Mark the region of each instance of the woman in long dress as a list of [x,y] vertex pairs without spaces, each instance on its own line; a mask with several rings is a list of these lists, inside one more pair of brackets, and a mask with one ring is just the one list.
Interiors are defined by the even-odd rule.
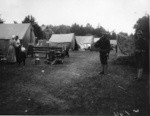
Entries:
[[15,63],[16,61],[15,47],[15,43],[16,45],[15,41],[16,43],[15,38],[13,35],[12,39],[10,39],[8,51],[7,56],[7,61],[11,63]]

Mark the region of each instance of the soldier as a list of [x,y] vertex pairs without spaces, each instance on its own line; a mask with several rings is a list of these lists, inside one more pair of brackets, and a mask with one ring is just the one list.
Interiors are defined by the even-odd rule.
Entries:
[[145,59],[145,53],[146,47],[145,49],[146,45],[145,38],[144,39],[143,34],[141,30],[138,30],[135,35],[135,53],[137,68],[137,77],[135,77],[135,79],[140,80],[142,78],[143,70],[144,63]]
[[100,59],[102,66],[102,71],[98,74],[107,74],[107,66],[108,68],[107,64],[107,60],[109,55],[110,49],[110,40],[108,38],[108,34],[106,33],[104,33],[102,37],[95,43],[95,47],[98,48],[99,48],[100,55]]

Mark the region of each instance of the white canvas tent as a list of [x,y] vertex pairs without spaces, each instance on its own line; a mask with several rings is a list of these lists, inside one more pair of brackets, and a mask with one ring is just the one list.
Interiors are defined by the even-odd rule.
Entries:
[[114,46],[118,45],[117,44],[117,40],[110,40],[110,44]]
[[27,23],[25,24],[0,24],[0,48],[4,53],[5,54],[6,54],[8,49],[9,43],[9,41],[12,37],[12,35],[16,35],[19,36],[19,40],[20,38],[23,42],[23,44],[26,48],[27,49],[29,44],[33,44],[34,46],[35,42],[35,37],[31,24]]
[[49,46],[66,47],[69,49],[75,50],[76,48],[76,42],[75,38],[74,33],[71,33],[67,34],[52,34],[51,38],[49,40]]
[[94,43],[95,43],[101,38],[94,38]]
[[77,36],[75,37],[80,50],[82,50],[86,49],[91,48],[92,43],[94,43],[94,36]]

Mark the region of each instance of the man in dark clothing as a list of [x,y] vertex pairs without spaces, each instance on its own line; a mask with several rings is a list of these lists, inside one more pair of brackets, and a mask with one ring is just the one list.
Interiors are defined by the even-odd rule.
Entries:
[[24,66],[25,65],[26,55],[26,50],[24,46],[23,48],[23,44],[22,41],[20,41],[20,45],[19,50],[20,51],[19,54],[19,58],[18,62],[19,66],[23,61]]
[[136,32],[138,33],[135,34],[135,53],[137,68],[137,75],[136,79],[138,79],[138,80],[142,78],[143,70],[143,69],[145,58],[146,45],[145,38],[143,36],[142,30],[141,32],[140,30]]
[[20,58],[20,46],[21,48],[20,43],[19,36],[16,36],[15,41],[16,39],[15,47],[16,59],[17,63],[19,63],[19,58],[20,60],[19,56]]
[[104,34],[103,35],[95,44],[95,47],[98,48],[99,48],[100,55],[100,59],[102,66],[102,72],[101,70],[100,74],[107,74],[107,66],[108,68],[107,64],[107,60],[109,55],[110,49],[110,40],[108,38],[106,33]]

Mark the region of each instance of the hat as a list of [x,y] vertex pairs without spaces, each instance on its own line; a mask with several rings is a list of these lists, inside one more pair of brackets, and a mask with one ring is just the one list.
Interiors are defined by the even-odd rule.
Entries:
[[138,30],[137,33],[137,35],[143,35],[143,32],[140,30]]
[[16,35],[16,38],[19,39],[19,37],[20,36]]

